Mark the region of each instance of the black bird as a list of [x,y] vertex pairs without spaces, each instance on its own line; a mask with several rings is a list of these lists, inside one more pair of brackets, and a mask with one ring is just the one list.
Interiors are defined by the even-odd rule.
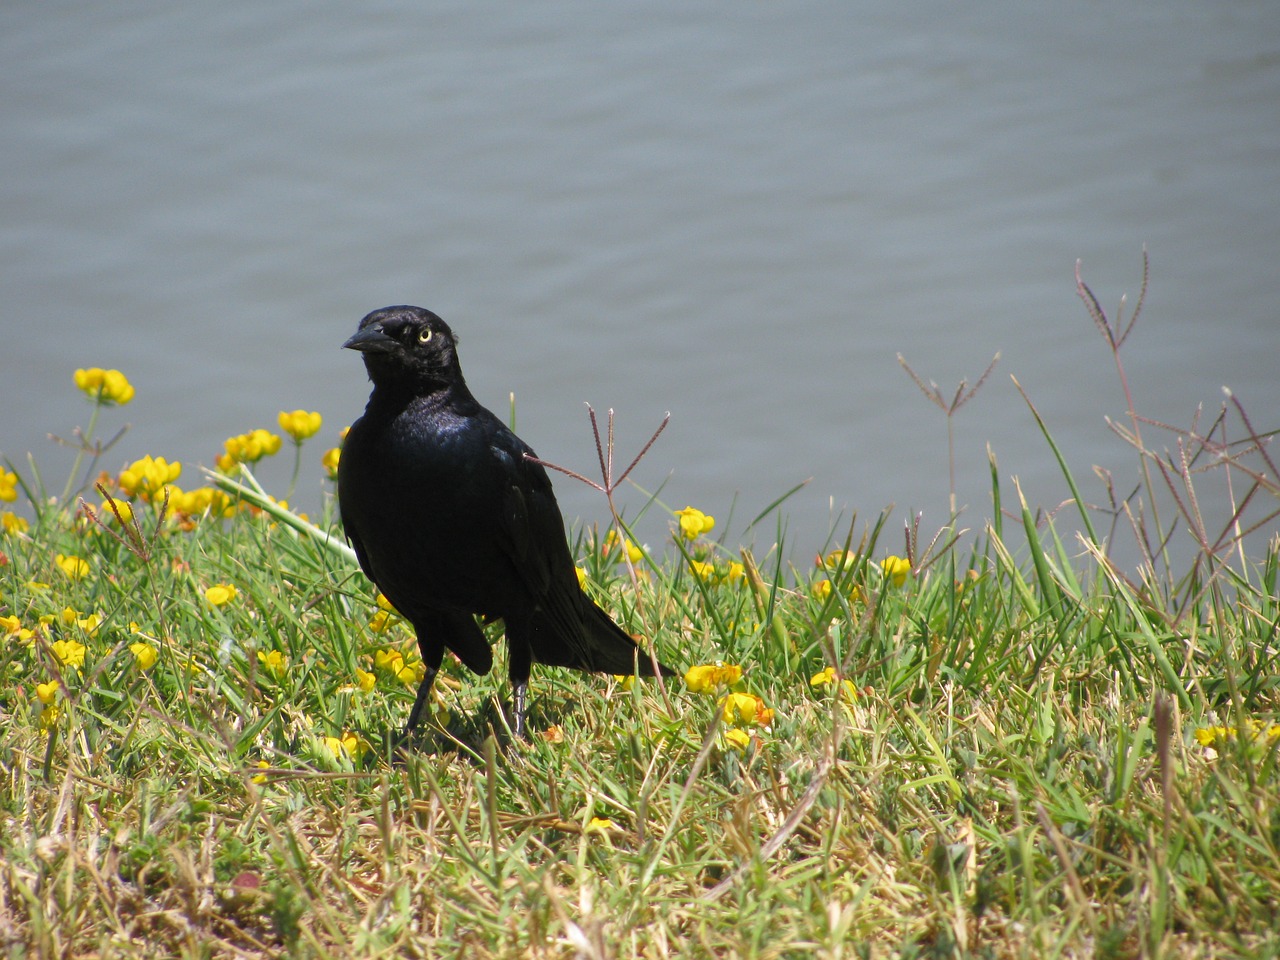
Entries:
[[[559,509],[545,469],[529,459],[535,453],[472,395],[461,373],[453,331],[438,315],[417,306],[393,306],[369,313],[343,347],[361,351],[373,388],[364,415],[353,424],[343,445],[338,472],[339,505],[345,532],[366,575],[414,627],[426,671],[404,730],[406,735],[417,725],[447,647],[476,674],[488,673],[493,653],[475,617],[503,620],[508,644],[515,734],[522,737],[532,662],[614,674],[654,675],[654,660],[580,589]],[[674,671],[658,663],[664,676]]]

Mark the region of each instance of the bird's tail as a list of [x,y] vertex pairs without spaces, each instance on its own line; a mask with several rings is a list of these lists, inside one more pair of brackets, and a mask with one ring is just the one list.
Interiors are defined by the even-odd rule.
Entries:
[[[621,675],[655,676],[655,659],[647,652],[639,648],[634,639],[629,635],[602,609],[589,599],[584,597],[587,608],[584,623],[590,661],[586,669],[599,672]],[[675,676],[677,672],[661,663],[657,663],[657,670],[664,676]]]

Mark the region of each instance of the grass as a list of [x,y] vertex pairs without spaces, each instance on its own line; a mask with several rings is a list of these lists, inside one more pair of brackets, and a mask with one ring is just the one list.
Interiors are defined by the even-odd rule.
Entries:
[[[126,957],[1047,957],[1280,956],[1279,545],[1272,533],[1252,560],[1242,545],[1274,529],[1280,493],[1265,441],[1233,397],[1210,430],[1174,430],[1171,452],[1144,447],[1140,431],[1171,430],[1133,415],[1126,427],[1141,465],[1134,497],[1112,492],[1104,511],[1037,513],[992,473],[996,515],[976,534],[948,528],[924,545],[914,529],[890,561],[884,519],[852,524],[816,565],[733,548],[703,532],[690,540],[673,520],[670,544],[629,568],[595,529],[576,538],[588,590],[673,665],[740,665],[687,687],[535,669],[529,743],[512,742],[504,722],[505,669],[477,679],[451,661],[440,676],[433,729],[399,753],[390,742],[413,698],[416,648],[405,626],[385,614],[333,531],[331,500],[313,524],[270,502],[245,477],[218,481],[258,507],[160,487],[133,497],[138,524],[125,523],[87,489],[97,522],[71,497],[47,497],[33,463],[12,474],[29,502],[30,526],[1,533],[0,947],[7,956]],[[1142,545],[1142,568],[1126,573],[1108,558],[1118,530]],[[1199,552],[1182,572],[1161,562],[1173,537],[1191,534]],[[1230,481],[1214,527],[1202,466]],[[733,691],[754,697],[732,727],[719,701]],[[1113,329],[1090,293],[1085,302],[1100,330]],[[90,433],[81,439],[90,459],[102,456]],[[123,501],[118,475],[103,490]]]

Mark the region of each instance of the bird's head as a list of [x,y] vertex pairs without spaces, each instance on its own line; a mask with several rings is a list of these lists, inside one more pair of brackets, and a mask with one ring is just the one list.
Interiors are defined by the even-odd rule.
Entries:
[[433,312],[416,306],[392,306],[369,313],[360,323],[357,332],[344,343],[343,347],[361,351],[369,375],[375,386],[402,387],[419,391],[428,391],[459,382],[462,378],[456,351],[456,338],[449,326]]

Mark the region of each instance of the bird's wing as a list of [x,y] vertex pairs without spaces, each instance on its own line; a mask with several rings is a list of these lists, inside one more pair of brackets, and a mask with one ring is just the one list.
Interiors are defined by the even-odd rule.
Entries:
[[372,568],[362,542],[358,536],[352,531],[351,526],[344,521],[344,532],[356,555],[361,570],[369,580],[375,583]]
[[531,597],[540,597],[548,591],[557,574],[563,575],[565,566],[572,570],[572,560],[566,544],[563,520],[545,469],[538,463],[527,458],[534,455],[532,449],[503,426],[492,438],[491,449],[502,466],[504,481],[500,541]]
[[339,484],[339,514],[342,524],[345,537],[355,551],[358,562],[362,571],[368,579],[376,584],[369,558],[366,550],[356,531],[355,518],[350,515],[351,511],[347,489],[347,484]]

